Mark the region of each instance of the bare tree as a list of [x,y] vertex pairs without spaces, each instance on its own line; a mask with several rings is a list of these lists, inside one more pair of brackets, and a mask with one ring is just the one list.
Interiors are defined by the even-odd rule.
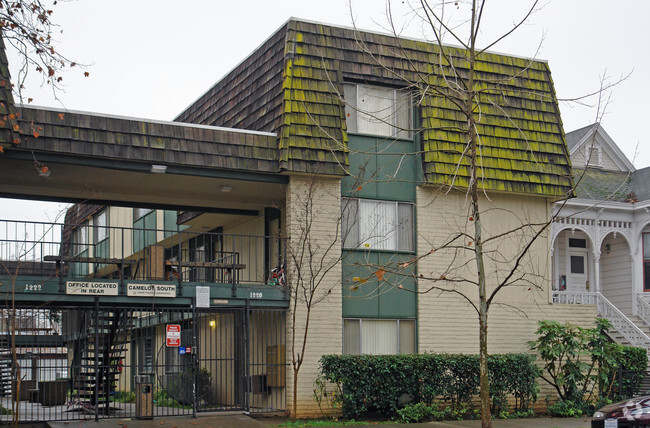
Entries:
[[[435,54],[436,62],[431,68],[438,69],[438,77],[433,84],[430,76],[417,71],[408,75],[397,72],[395,77],[403,82],[413,93],[416,100],[443,104],[462,116],[462,128],[454,128],[453,132],[461,135],[463,142],[447,150],[456,160],[456,169],[438,189],[438,195],[464,194],[466,211],[464,218],[447,218],[441,227],[449,231],[445,238],[429,241],[430,249],[407,262],[371,267],[371,271],[407,276],[412,274],[413,265],[433,258],[437,260],[435,269],[428,271],[419,270],[419,293],[435,292],[456,295],[475,311],[478,319],[481,419],[482,427],[491,427],[490,390],[488,371],[488,317],[491,306],[506,304],[496,299],[504,289],[518,287],[524,291],[542,290],[548,277],[547,264],[539,259],[538,242],[545,236],[553,219],[547,207],[543,215],[498,206],[492,199],[485,177],[483,157],[486,117],[484,109],[491,108],[516,129],[524,141],[528,141],[526,134],[507,113],[508,94],[521,89],[505,88],[509,79],[516,79],[520,76],[492,80],[479,77],[480,58],[499,42],[513,34],[535,12],[539,1],[533,1],[524,16],[495,40],[479,45],[482,20],[487,0],[473,0],[465,2],[441,2],[435,5],[427,0],[419,0],[410,4],[413,16],[422,20],[428,32],[433,35],[433,43],[439,47]],[[458,7],[458,3],[469,6],[469,18],[459,26],[451,22],[445,14],[446,6]],[[396,27],[388,2],[387,14],[390,29],[399,44],[399,31]],[[362,48],[390,73],[393,69],[360,42]],[[450,49],[442,44],[447,36],[463,49]],[[548,94],[535,94],[546,102],[555,102]],[[405,61],[411,61],[406,48],[399,52]],[[500,225],[496,228],[494,219],[501,217]],[[532,159],[542,167],[543,160]],[[524,75],[526,66],[518,72]],[[565,196],[573,194],[571,189]]]
[[[42,84],[50,85],[54,94],[61,89],[63,78],[62,73],[63,69],[79,66],[77,62],[70,59],[58,51],[52,34],[59,27],[52,21],[53,9],[57,4],[58,0],[53,0],[49,2],[40,0],[20,0],[16,1],[0,0],[0,29],[2,36],[9,46],[16,50],[22,60],[14,89],[22,101],[22,88],[30,71],[38,73],[42,78]],[[0,82],[4,87],[10,82]],[[84,76],[88,76],[88,72],[84,72]]]
[[[340,264],[342,257],[340,241],[341,212],[339,206],[333,207],[323,206],[320,200],[329,192],[325,189],[327,180],[312,174],[304,179],[300,191],[292,193],[291,207],[292,229],[287,232],[288,236],[286,248],[288,261],[288,282],[291,306],[289,322],[291,359],[291,365],[293,373],[292,417],[294,421],[297,413],[298,387],[299,373],[308,350],[308,341],[314,308],[328,299],[336,287],[340,287],[340,275],[336,269]],[[335,226],[326,236],[318,229],[321,224],[333,225]],[[340,190],[335,186],[337,194],[330,195],[338,201]],[[332,273],[336,273],[339,280],[332,281]],[[332,208],[337,214],[335,218],[331,217]]]

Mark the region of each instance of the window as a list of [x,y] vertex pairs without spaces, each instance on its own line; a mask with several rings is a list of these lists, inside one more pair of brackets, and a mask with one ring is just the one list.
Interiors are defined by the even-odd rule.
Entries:
[[643,236],[643,291],[650,291],[650,233],[644,233]]
[[[96,257],[109,258],[109,242],[108,213],[107,209],[102,211],[102,212],[95,216],[93,222],[94,226],[93,230],[94,234],[94,256]],[[102,264],[103,265],[99,265],[100,268],[106,266]]]
[[574,248],[587,248],[587,243],[586,239],[576,238],[569,238],[569,247]]
[[137,252],[148,246],[155,244],[157,241],[156,226],[157,228],[156,215],[156,211],[151,209],[143,208],[134,208],[133,213],[133,253]]
[[346,198],[342,198],[342,238],[344,248],[357,248],[402,251],[414,251],[413,228],[413,203],[408,203]]
[[570,258],[570,272],[573,274],[584,274],[585,272],[585,256],[579,255],[571,255]]
[[411,138],[412,118],[412,108],[409,92],[393,88],[356,84],[345,84],[344,89],[344,95],[346,102],[346,122],[348,132],[368,134],[402,138]]
[[600,146],[593,144],[588,144],[586,147],[586,151],[585,155],[587,160],[586,164],[592,166],[602,166],[602,152]]
[[343,354],[406,354],[415,353],[415,320],[409,319],[344,319],[344,335]]
[[74,255],[79,255],[87,251],[88,247],[88,226],[84,224],[73,231],[73,251]]

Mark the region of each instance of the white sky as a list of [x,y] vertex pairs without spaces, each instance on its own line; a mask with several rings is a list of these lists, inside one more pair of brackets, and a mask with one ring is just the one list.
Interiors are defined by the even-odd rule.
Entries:
[[[59,24],[64,33],[57,35],[59,51],[81,63],[89,64],[90,77],[84,79],[78,69],[65,74],[66,91],[59,94],[60,102],[55,100],[47,87],[41,88],[38,80],[29,83],[24,97],[34,97],[34,104],[152,119],[170,120],[202,94],[281,26],[291,16],[325,23],[352,26],[348,0],[251,0],[245,1],[201,0],[79,0],[59,3],[54,9],[53,20]],[[559,99],[572,98],[598,90],[600,78],[605,72],[614,79],[633,71],[631,77],[612,90],[612,100],[602,121],[605,129],[637,168],[650,166],[650,150],[645,124],[648,120],[644,106],[650,91],[650,1],[556,0],[547,3],[517,32],[494,47],[493,51],[548,60]],[[480,45],[511,27],[530,2],[519,0],[495,0],[488,2],[482,25],[484,38]],[[386,25],[385,1],[381,0],[352,0],[353,15],[360,29],[379,30]],[[596,110],[592,107],[560,103],[565,133],[596,121]],[[422,26],[403,12],[404,1],[395,1],[394,14],[402,22],[410,22],[403,35],[423,39]],[[14,213],[17,204],[0,201],[0,218],[25,218],[23,214]],[[44,208],[38,206],[25,208],[26,212],[39,212]],[[460,1],[460,12],[467,8],[464,2]],[[55,210],[46,212],[53,218]]]

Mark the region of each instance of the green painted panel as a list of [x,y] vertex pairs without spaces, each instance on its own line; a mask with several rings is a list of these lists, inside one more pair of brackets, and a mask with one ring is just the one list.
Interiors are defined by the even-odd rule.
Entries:
[[408,268],[401,269],[398,267],[405,262],[413,259],[414,255],[408,254],[392,254],[391,253],[378,253],[379,265],[388,267],[387,270],[395,273],[385,273],[384,280],[379,287],[379,316],[400,318],[417,316],[417,311],[416,284],[413,275],[415,271],[413,263]]
[[420,165],[416,151],[416,143],[412,140],[393,140],[384,138],[359,135],[349,135],[349,158],[351,175],[343,178],[342,183],[342,192],[344,196],[374,199],[380,199],[406,201],[415,201],[415,187],[421,180]]
[[[402,263],[413,258],[411,254],[394,254],[389,252],[367,251],[345,251],[342,267],[343,275],[342,287],[343,301],[343,317],[379,317],[394,318],[413,317],[417,316],[416,294],[412,291],[416,289],[415,280],[412,276],[413,270],[409,268],[402,270],[398,268]],[[376,274],[374,273],[384,266],[386,271],[394,272],[401,271],[393,274],[386,273],[380,281]]]
[[[342,295],[343,299],[342,308],[343,317],[379,317],[378,285],[371,266],[378,264],[377,252],[348,251],[344,251],[342,265]],[[355,278],[367,280],[366,282],[355,280]]]

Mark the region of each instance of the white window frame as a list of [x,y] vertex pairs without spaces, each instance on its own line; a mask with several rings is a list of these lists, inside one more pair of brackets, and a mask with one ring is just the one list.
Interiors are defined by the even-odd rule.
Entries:
[[[359,341],[358,346],[359,350],[359,354],[370,354],[369,349],[364,349],[363,345],[364,341],[363,334],[364,329],[363,326],[364,321],[367,322],[375,322],[379,321],[384,322],[388,322],[392,321],[395,322],[396,336],[395,340],[396,346],[395,352],[383,353],[389,355],[401,354],[400,347],[401,349],[400,343],[402,339],[400,335],[401,335],[400,323],[403,322],[413,323],[413,336],[411,339],[413,343],[412,353],[417,353],[417,323],[416,319],[410,318],[369,318],[345,317],[343,327],[344,329],[345,321],[358,321],[359,330],[358,335]],[[348,355],[350,350],[346,349],[345,338],[345,332],[343,333],[343,353]]]
[[413,109],[410,93],[406,90],[382,86],[347,83],[344,87],[344,96],[346,100],[346,123],[348,132],[355,133],[407,139],[412,139]]
[[[109,238],[109,226],[108,224],[109,220],[108,213],[108,209],[105,209],[95,216],[93,221],[94,235],[94,244],[98,244],[105,240]],[[101,220],[103,217],[103,224],[99,224],[102,222]]]
[[[414,204],[409,202],[391,201],[356,198],[342,198],[342,237],[343,247],[347,249],[358,249],[414,252]],[[384,218],[379,218],[386,209],[390,210],[392,206],[394,222],[389,229],[378,230],[381,226],[380,221]],[[410,207],[410,214],[406,224],[401,220],[405,217],[400,215],[400,207]],[[362,211],[362,206],[372,211]],[[400,243],[405,241],[405,245]]]
[[[602,166],[602,149],[599,145],[595,144],[589,144],[585,146],[586,165],[591,166]],[[591,155],[592,149],[597,155],[595,156],[596,160],[595,162],[591,159]]]

